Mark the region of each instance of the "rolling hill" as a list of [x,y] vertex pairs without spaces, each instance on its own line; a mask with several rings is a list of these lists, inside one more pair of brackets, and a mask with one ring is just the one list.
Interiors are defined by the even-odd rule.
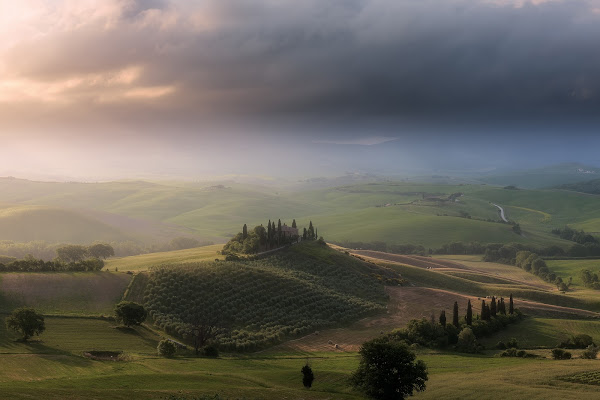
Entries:
[[[502,242],[517,242],[539,246],[554,244],[567,248],[571,244],[550,234],[552,228],[571,224],[575,227],[586,226],[591,231],[600,231],[600,198],[562,190],[511,190],[479,184],[460,184],[452,185],[405,182],[371,182],[324,188],[278,191],[273,187],[225,182],[198,183],[188,182],[166,182],[50,183],[1,178],[0,204],[4,204],[0,217],[0,237],[18,241],[45,240],[49,242],[89,242],[97,240],[112,241],[132,240],[144,243],[163,243],[177,236],[187,236],[222,244],[238,232],[244,223],[251,227],[280,217],[285,223],[295,218],[301,228],[312,220],[329,241],[383,241],[390,244],[416,244],[431,248],[457,241]],[[523,235],[514,234],[510,225],[502,224],[495,204],[502,206],[509,220],[520,223]],[[37,226],[35,221],[45,221],[44,225]]]

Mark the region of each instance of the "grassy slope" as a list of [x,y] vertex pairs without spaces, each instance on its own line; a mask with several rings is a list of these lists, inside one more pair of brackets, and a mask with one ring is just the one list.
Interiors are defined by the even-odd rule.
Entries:
[[216,252],[221,251],[222,245],[210,245],[196,248],[174,251],[145,254],[136,256],[117,258],[112,258],[106,261],[105,268],[112,271],[116,269],[120,271],[143,271],[147,270],[151,267],[166,264],[179,264],[204,261],[211,261],[224,258]]
[[[154,399],[180,391],[193,395],[217,393],[234,398],[289,399],[358,399],[364,397],[348,388],[347,378],[359,363],[355,351],[344,351],[323,353],[286,349],[242,356],[225,355],[219,359],[196,359],[184,353],[171,360],[155,357],[154,352],[158,337],[144,328],[137,328],[134,332],[116,329],[108,321],[82,318],[47,318],[47,331],[42,335],[43,342],[28,344],[16,343],[13,336],[0,325],[0,352],[7,363],[0,363],[0,389],[5,397],[18,398],[43,397],[53,399],[97,398],[126,399]],[[510,359],[481,355],[473,356],[424,350],[419,352],[419,358],[426,360],[430,375],[426,392],[415,395],[415,399],[495,399],[545,398],[590,399],[597,397],[597,387],[570,383],[557,379],[563,376],[595,369],[596,362],[584,360],[556,361],[545,359]],[[498,282],[503,279],[524,279],[523,286],[527,287],[527,278],[531,277],[530,283],[538,284],[536,277],[519,275],[520,270],[499,264],[481,263],[470,257],[464,257],[470,269],[446,274],[414,267],[400,267],[405,277],[418,285],[438,287],[469,293],[479,290],[485,294],[492,287],[512,285]],[[484,341],[487,345],[515,336],[526,346],[551,346],[570,333],[588,333],[600,342],[600,331],[595,320],[563,320],[536,317],[528,319]],[[106,350],[126,350],[132,361],[121,363],[92,361],[81,357],[82,351],[91,349]],[[317,378],[312,389],[307,391],[301,387],[299,368],[309,359]],[[323,261],[331,257],[325,249],[307,250],[315,259]],[[476,271],[484,269],[499,275],[490,282]],[[298,257],[307,249],[297,246]],[[329,335],[325,330],[318,337]]]
[[115,303],[120,300],[132,276],[124,273],[114,273],[100,272],[96,273],[86,272],[83,273],[0,273],[0,294],[4,301],[0,301],[0,312],[9,312],[14,308],[20,306],[28,306],[33,307],[45,313],[78,315],[103,314],[111,314]]
[[130,240],[131,236],[117,228],[104,223],[96,219],[78,212],[55,207],[29,206],[19,205],[17,206],[5,206],[0,209],[0,240],[26,241],[47,240],[51,238],[57,242],[84,243],[90,243],[96,240],[106,241],[117,240]]
[[[446,185],[403,183],[374,183],[292,192],[279,192],[272,188],[231,183],[218,187],[213,184],[126,182],[115,182],[96,184],[45,183],[0,179],[0,202],[30,206],[42,205],[55,209],[83,210],[81,216],[95,221],[107,229],[138,238],[143,236],[164,238],[165,233],[196,235],[215,241],[223,241],[237,232],[245,222],[249,225],[264,224],[269,218],[296,219],[300,226],[306,226],[311,219],[321,228],[320,232],[331,240],[358,240],[365,241],[382,240],[392,243],[419,243],[431,248],[453,241],[509,242],[513,241],[537,244],[554,243],[565,246],[570,244],[549,234],[551,227],[571,223],[578,224],[600,219],[600,198],[561,191],[506,190],[480,185]],[[505,206],[509,217],[521,223],[526,236],[513,234],[509,226],[477,220],[499,219],[497,211],[490,201]],[[458,202],[442,203],[424,199],[422,194],[442,198],[457,192],[463,193]],[[42,230],[37,237],[53,241],[57,235]],[[466,212],[473,216],[473,220],[458,218],[461,212]],[[123,239],[121,234],[113,233],[115,240]],[[75,239],[88,236],[72,234]],[[143,220],[156,225],[144,226]],[[120,214],[125,221],[116,221]]]

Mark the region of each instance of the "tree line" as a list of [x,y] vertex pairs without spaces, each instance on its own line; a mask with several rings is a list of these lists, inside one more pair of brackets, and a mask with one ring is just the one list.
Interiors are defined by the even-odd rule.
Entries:
[[510,324],[520,321],[523,317],[522,313],[514,307],[513,298],[511,294],[507,305],[503,298],[498,299],[492,296],[489,304],[482,298],[481,314],[474,315],[470,299],[468,302],[464,316],[460,317],[458,301],[454,303],[452,310],[452,320],[448,322],[445,309],[441,311],[436,321],[434,313],[429,321],[425,318],[411,320],[404,329],[398,330],[388,334],[396,340],[402,340],[408,343],[433,348],[445,348],[450,346],[460,351],[467,352],[480,352],[483,348],[477,341],[480,337],[487,336],[500,330]]
[[[174,238],[167,242],[163,243],[144,244],[139,242],[131,241],[118,241],[106,242],[114,249],[114,256],[121,257],[150,253],[186,249],[210,245],[214,244],[213,242],[203,241],[188,237],[181,236]],[[65,243],[49,243],[45,241],[15,242],[15,241],[4,240],[0,242],[0,262],[5,264],[18,259],[22,259],[30,255],[36,258],[46,261],[52,260],[56,255],[56,249],[69,244]]]
[[52,272],[75,271],[81,272],[88,271],[100,271],[104,266],[103,260],[114,255],[114,250],[111,245],[103,243],[97,243],[89,246],[77,245],[65,245],[55,249],[56,257],[51,261],[45,261],[42,259],[37,259],[30,255],[27,256],[22,259],[14,259],[4,256],[0,257],[0,271],[7,272]]

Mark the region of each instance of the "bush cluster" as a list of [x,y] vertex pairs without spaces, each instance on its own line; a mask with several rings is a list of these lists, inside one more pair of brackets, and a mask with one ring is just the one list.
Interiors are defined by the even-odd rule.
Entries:
[[444,348],[449,346],[453,346],[460,351],[469,352],[476,352],[482,349],[475,340],[490,335],[501,330],[508,325],[520,321],[523,317],[522,313],[516,308],[513,314],[498,314],[491,316],[486,320],[478,318],[472,320],[471,324],[467,324],[466,318],[461,318],[457,324],[445,324],[433,322],[424,318],[411,320],[404,329],[396,330],[388,335],[395,340],[404,341],[412,345],[416,345],[433,348]]

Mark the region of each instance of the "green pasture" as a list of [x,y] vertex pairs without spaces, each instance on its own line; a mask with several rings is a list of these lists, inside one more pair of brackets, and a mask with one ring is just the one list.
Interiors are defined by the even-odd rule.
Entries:
[[224,257],[218,253],[221,249],[223,245],[212,245],[189,249],[165,252],[152,253],[126,257],[116,258],[111,258],[105,262],[105,269],[111,271],[133,271],[135,272],[148,270],[151,267],[166,264],[170,265],[204,261],[213,261],[216,259],[223,259]]

